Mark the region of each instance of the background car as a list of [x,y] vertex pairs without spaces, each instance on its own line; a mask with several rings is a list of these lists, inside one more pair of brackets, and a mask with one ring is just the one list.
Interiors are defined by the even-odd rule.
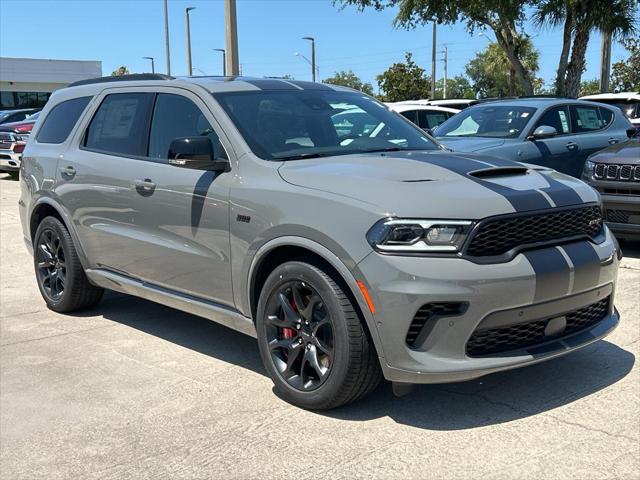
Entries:
[[460,152],[477,152],[507,159],[546,166],[580,178],[586,158],[597,151],[628,139],[636,130],[618,108],[592,102],[577,100],[544,97],[540,98],[524,98],[480,103],[464,110],[440,125],[434,132],[437,139],[447,147]]
[[601,195],[604,205],[605,220],[611,229],[618,237],[628,239],[640,239],[640,137],[636,136],[628,141],[615,145],[600,151],[589,157],[585,164],[582,179],[593,186]]
[[24,120],[27,118],[40,111],[41,109],[33,108],[31,109],[9,110],[4,110],[0,111],[0,125],[8,123],[17,122]]
[[35,111],[37,112],[22,121],[18,122],[7,123],[0,125],[0,172],[7,172],[17,178],[23,152],[30,134],[36,122],[40,115],[40,111]]
[[478,103],[482,101],[477,99],[442,99],[440,100],[435,100],[429,101],[429,105],[437,106],[462,110]]
[[622,92],[620,93],[608,93],[598,94],[581,97],[582,100],[588,100],[615,106],[621,109],[634,126],[640,131],[640,92]]
[[403,103],[387,103],[386,105],[392,110],[402,115],[424,130],[430,131],[441,124],[460,111],[456,109],[434,106],[416,103],[401,102]]

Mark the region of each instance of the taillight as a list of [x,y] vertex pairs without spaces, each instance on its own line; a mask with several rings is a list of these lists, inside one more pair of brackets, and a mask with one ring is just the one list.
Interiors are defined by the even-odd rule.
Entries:
[[17,133],[28,133],[32,131],[33,125],[31,122],[30,124],[26,124],[17,126],[13,129]]
[[25,147],[26,144],[22,143],[17,143],[19,144],[15,144],[13,150],[14,153],[21,153],[24,151]]

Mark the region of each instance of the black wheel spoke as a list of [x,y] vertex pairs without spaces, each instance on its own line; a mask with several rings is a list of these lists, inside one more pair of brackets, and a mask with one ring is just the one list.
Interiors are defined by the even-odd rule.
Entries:
[[316,349],[313,347],[305,351],[305,356],[308,364],[317,374],[319,379],[321,379],[328,373],[328,368],[321,365],[319,361]]
[[265,320],[265,323],[272,326],[282,328],[292,328],[293,326],[291,322],[285,319],[281,319],[276,315],[268,315]]
[[292,293],[295,307],[296,307],[298,314],[304,317],[303,313],[305,309],[305,307],[303,299],[298,285],[293,285],[292,288]]
[[287,362],[285,368],[282,373],[285,378],[293,376],[298,374],[294,370],[295,362],[300,358],[300,354],[304,351],[303,345],[298,343],[291,348],[288,352]]
[[44,255],[45,259],[51,262],[54,260],[53,255],[47,248],[48,247],[44,244],[40,244],[38,249],[41,254]]
[[319,303],[321,302],[321,298],[316,294],[314,294],[309,297],[308,303],[303,312],[301,312],[304,318],[308,320],[312,320],[314,307]]
[[290,322],[291,325],[298,323],[300,319],[298,314],[294,311],[289,301],[289,300],[283,292],[278,293],[279,302],[284,314],[286,320]]
[[332,350],[324,341],[317,337],[314,337],[314,345],[323,353],[329,356],[332,361]]

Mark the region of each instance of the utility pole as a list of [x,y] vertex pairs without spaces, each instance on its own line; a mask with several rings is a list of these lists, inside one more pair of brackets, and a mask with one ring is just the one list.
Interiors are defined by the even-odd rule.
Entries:
[[212,50],[220,52],[222,53],[222,66],[223,76],[226,76],[226,53],[224,49],[221,49],[217,48]]
[[143,59],[146,59],[151,61],[151,73],[155,73],[155,68],[154,57],[143,57]]
[[187,58],[188,74],[189,76],[193,75],[192,66],[191,48],[190,29],[190,21],[189,12],[195,9],[195,7],[188,7],[185,9],[186,21],[186,30],[187,52]]
[[307,40],[311,42],[311,59],[312,77],[312,81],[316,83],[316,60],[315,43],[315,39],[312,37],[306,36],[308,37],[304,37],[301,39]]
[[167,75],[171,75],[170,53],[169,36],[168,10],[168,0],[164,0],[164,23],[165,39],[165,43],[166,61]]
[[447,99],[447,78],[448,56],[448,52],[447,43],[443,44],[443,51],[440,53],[443,53],[444,71],[443,97],[443,99]]
[[436,85],[436,21],[434,18],[433,22],[432,33],[432,59],[431,92],[431,100],[435,99]]
[[612,39],[611,32],[602,32],[601,47],[601,56],[600,79],[600,93],[608,93],[610,89],[610,77],[611,55],[611,41]]
[[236,0],[225,0],[226,39],[226,63],[226,71],[232,76],[239,76],[240,72],[239,65],[237,25]]

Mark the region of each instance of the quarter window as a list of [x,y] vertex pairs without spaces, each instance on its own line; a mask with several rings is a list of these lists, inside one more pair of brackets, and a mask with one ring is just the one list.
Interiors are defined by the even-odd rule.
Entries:
[[155,94],[151,93],[124,93],[122,94],[113,94],[106,96],[90,123],[87,132],[84,145],[90,149],[112,153],[136,156],[146,156],[147,143],[152,106]]
[[151,127],[148,156],[159,159],[166,159],[171,141],[177,138],[200,136],[206,136],[210,138],[214,146],[219,145],[218,137],[202,112],[192,101],[183,96],[171,94],[159,94],[157,98]]
[[612,122],[613,118],[613,112],[610,110],[606,108],[599,108],[602,126],[603,128],[607,126]]
[[43,124],[39,131],[36,140],[41,143],[46,143],[59,144],[65,141],[92,97],[89,96],[76,98],[62,102],[53,107],[45,119]]

